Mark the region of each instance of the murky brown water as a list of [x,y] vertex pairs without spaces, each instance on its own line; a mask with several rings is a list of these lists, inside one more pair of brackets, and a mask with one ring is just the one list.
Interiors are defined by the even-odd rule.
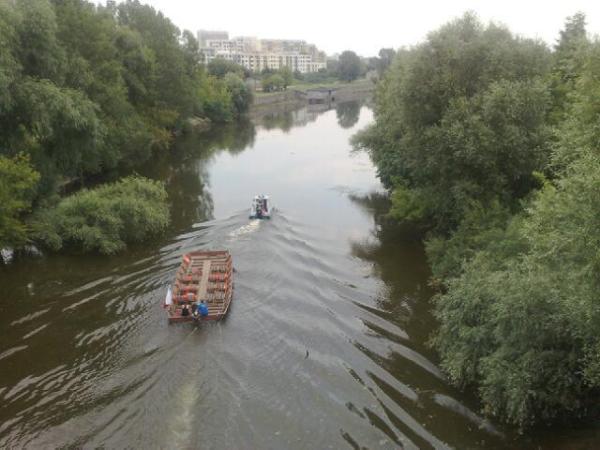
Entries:
[[[592,448],[600,439],[592,426],[571,436],[542,434],[529,440],[481,419],[474,400],[450,387],[436,365],[435,355],[425,344],[435,325],[430,313],[427,264],[421,247],[382,219],[387,204],[366,154],[350,154],[349,137],[373,118],[369,108],[349,102],[327,112],[316,108],[260,118],[257,126],[247,123],[217,130],[208,136],[180,138],[173,156],[156,161],[142,172],[166,181],[172,202],[173,224],[165,237],[115,257],[81,256],[50,256],[18,261],[0,270],[0,447],[213,448],[517,448]],[[229,316],[221,323],[168,325],[160,305],[184,252],[212,248],[228,248],[234,256],[236,291]],[[270,222],[250,221],[247,216],[252,195],[269,192],[278,211]]]

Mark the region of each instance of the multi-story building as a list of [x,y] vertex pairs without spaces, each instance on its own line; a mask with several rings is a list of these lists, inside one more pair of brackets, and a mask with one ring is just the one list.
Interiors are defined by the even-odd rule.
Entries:
[[304,41],[294,40],[258,39],[254,37],[237,37],[230,40],[227,32],[217,32],[200,30],[198,36],[205,64],[216,58],[222,58],[239,64],[251,71],[258,72],[266,68],[276,70],[287,66],[293,71],[304,73],[315,72],[326,68],[326,55],[313,44],[308,44]]
[[228,32],[224,31],[216,31],[200,30],[197,34],[197,38],[199,42],[200,47],[205,47],[207,41],[212,40],[228,40],[229,36]]

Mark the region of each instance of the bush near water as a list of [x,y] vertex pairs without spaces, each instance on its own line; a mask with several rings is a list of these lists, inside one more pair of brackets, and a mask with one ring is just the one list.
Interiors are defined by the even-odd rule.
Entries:
[[423,232],[435,284],[441,289],[435,300],[435,313],[441,325],[431,341],[441,356],[442,366],[454,384],[477,391],[486,413],[522,428],[595,414],[600,396],[600,66],[600,42],[588,39],[582,13],[569,18],[553,50],[538,41],[518,37],[499,25],[484,25],[470,13],[428,35],[427,41],[410,49],[401,49],[379,85],[376,97],[375,123],[355,137],[355,146],[368,149],[384,184],[392,191],[390,216]]
[[28,227],[18,219],[21,214],[29,212],[35,193],[35,187],[39,179],[39,174],[32,169],[26,156],[19,155],[11,159],[0,156],[0,248],[9,245],[24,245],[27,241]]
[[131,176],[111,184],[107,184],[91,190],[85,189],[60,201],[56,207],[49,210],[39,212],[34,219],[33,228],[33,238],[54,251],[65,249],[87,252],[97,252],[107,255],[113,254],[126,248],[127,244],[140,242],[163,231],[169,223],[169,212],[166,191],[162,183],[139,177]]

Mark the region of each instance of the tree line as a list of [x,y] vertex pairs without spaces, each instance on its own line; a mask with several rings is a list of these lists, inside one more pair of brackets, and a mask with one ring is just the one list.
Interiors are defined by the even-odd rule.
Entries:
[[477,391],[485,413],[521,428],[596,414],[600,380],[600,153],[600,42],[588,38],[583,13],[569,17],[553,49],[539,41],[516,36],[503,26],[482,23],[470,13],[429,34],[425,42],[411,48],[399,50],[377,87],[374,124],[354,137],[355,146],[369,151],[383,183],[391,192],[390,217],[422,233],[437,290],[434,309],[440,325],[431,342],[439,352],[443,369],[456,385]]
[[137,0],[109,1],[103,7],[84,0],[11,0],[0,2],[0,199],[7,199],[0,206],[0,247],[19,247],[35,238],[34,230],[42,228],[28,212],[56,208],[60,200],[56,194],[75,180],[80,183],[91,178],[129,171],[159,152],[167,151],[174,135],[186,125],[189,118],[199,117],[215,122],[231,122],[246,111],[251,101],[251,93],[239,75],[228,71],[222,74],[209,74],[200,63],[199,45],[191,31],[181,31],[161,13]]
[[211,60],[207,65],[208,72],[216,76],[221,76],[229,71],[245,79],[252,79],[254,84],[259,80],[263,92],[272,92],[285,90],[290,86],[296,84],[326,84],[340,82],[351,82],[359,78],[363,78],[370,73],[372,78],[379,78],[391,63],[396,50],[388,48],[382,48],[377,57],[364,58],[357,55],[354,51],[348,50],[344,51],[336,58],[327,58],[326,67],[314,72],[302,73],[297,70],[293,71],[289,66],[283,66],[278,69],[266,67],[259,72],[254,72],[234,62],[221,57],[217,57]]

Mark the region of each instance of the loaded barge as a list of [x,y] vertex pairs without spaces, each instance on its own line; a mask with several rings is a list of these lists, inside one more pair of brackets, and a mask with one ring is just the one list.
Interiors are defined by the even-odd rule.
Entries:
[[164,305],[170,323],[177,322],[187,322],[197,320],[218,320],[224,317],[228,312],[233,293],[232,266],[232,259],[229,251],[195,251],[184,255],[180,266],[177,272],[173,287],[167,295]]

